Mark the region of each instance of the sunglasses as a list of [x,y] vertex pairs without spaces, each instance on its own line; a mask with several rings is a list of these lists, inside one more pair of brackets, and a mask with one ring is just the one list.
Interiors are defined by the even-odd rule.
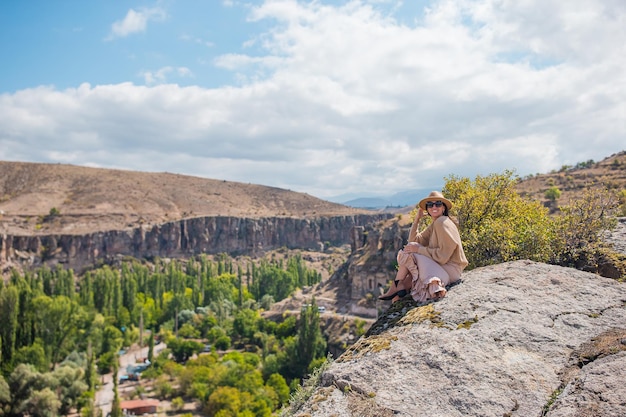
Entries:
[[425,205],[427,209],[430,208],[432,208],[434,206],[438,207],[442,207],[443,206],[443,202],[441,201],[438,201],[434,202],[427,202]]

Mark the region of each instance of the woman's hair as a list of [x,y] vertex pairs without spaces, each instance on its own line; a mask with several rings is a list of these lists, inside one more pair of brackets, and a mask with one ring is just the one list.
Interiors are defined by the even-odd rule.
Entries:
[[459,226],[460,228],[460,224],[457,217],[449,215],[449,210],[447,206],[445,205],[444,204],[445,209],[444,210],[443,215],[448,217],[454,222],[458,229]]

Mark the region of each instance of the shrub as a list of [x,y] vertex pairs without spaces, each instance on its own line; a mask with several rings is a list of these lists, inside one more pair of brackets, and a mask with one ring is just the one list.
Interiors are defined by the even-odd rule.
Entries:
[[116,353],[112,352],[106,352],[100,356],[97,362],[98,372],[101,374],[106,374],[111,372],[116,361],[117,360]]
[[546,199],[547,199],[554,202],[555,201],[561,196],[561,192],[558,187],[554,186],[553,186],[546,190],[544,195]]
[[455,203],[452,215],[457,215],[462,240],[470,268],[521,259],[527,259],[596,272],[600,258],[606,258],[607,245],[603,243],[602,234],[616,225],[615,215],[618,204],[616,194],[602,189],[587,190],[580,199],[570,201],[569,205],[561,207],[561,214],[549,216],[547,209],[536,201],[524,200],[515,190],[517,178],[511,170],[500,174],[492,174],[485,177],[478,176],[474,181],[453,176],[447,178],[443,193]]
[[561,214],[554,218],[555,228],[555,235],[553,241],[553,257],[550,262],[556,264],[596,272],[598,260],[607,245],[603,242],[602,235],[604,231],[614,228],[617,222],[615,216],[618,205],[618,201],[615,195],[604,189],[592,189],[584,192],[582,198],[575,200],[571,200],[569,205],[561,207]]
[[230,346],[231,344],[231,340],[229,336],[223,335],[224,336],[220,336],[216,341],[215,339],[215,347],[219,350],[223,350],[221,351],[227,350]]
[[618,215],[621,216],[626,216],[626,190],[621,190],[618,194],[619,207],[618,208]]
[[453,176],[446,178],[443,194],[454,202],[452,216],[457,216],[464,247],[469,263],[468,269],[519,259],[527,259],[544,262],[551,258],[551,243],[554,234],[547,209],[536,201],[525,200],[514,190],[518,179],[512,170],[499,174],[493,174],[483,177],[478,175],[475,180]]
[[172,400],[172,404],[171,405],[173,410],[178,411],[182,410],[185,404],[184,400],[181,397],[177,397]]

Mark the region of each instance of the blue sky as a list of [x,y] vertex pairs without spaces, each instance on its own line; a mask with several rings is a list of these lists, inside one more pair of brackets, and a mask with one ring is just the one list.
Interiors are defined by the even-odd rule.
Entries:
[[26,0],[0,3],[0,160],[60,163],[155,172],[170,172],[280,187],[321,197],[387,195],[405,190],[439,188],[447,175],[477,176],[514,168],[519,175],[541,173],[590,159],[599,160],[626,148],[626,3],[620,0],[528,0],[512,2],[497,0],[399,0],[307,1],[285,0],[44,1]]
[[185,68],[189,71],[182,74],[172,70],[167,81],[182,85],[201,85],[205,87],[217,87],[233,82],[232,72],[212,66],[212,61],[220,54],[242,52],[244,43],[257,31],[263,30],[264,23],[247,22],[246,11],[250,7],[243,5],[236,7],[220,1],[193,0],[156,2],[92,1],[66,0],[52,1],[28,1],[22,2],[7,2],[0,6],[0,41],[3,54],[12,64],[2,68],[1,91],[8,92],[43,84],[62,89],[74,87],[85,81],[95,85],[129,82],[145,84],[145,73],[154,73],[163,67]]

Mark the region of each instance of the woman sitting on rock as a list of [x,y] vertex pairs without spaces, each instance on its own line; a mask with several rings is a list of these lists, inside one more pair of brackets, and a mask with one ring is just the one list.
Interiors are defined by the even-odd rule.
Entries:
[[[446,295],[446,286],[459,280],[462,272],[468,264],[462,245],[459,232],[456,223],[447,215],[452,207],[452,202],[444,197],[440,192],[434,191],[418,203],[418,211],[409,234],[409,243],[397,254],[398,269],[393,286],[378,299],[396,301],[410,293],[414,300],[419,302],[442,298]],[[418,223],[426,212],[432,219],[431,224],[419,234],[417,231]]]

